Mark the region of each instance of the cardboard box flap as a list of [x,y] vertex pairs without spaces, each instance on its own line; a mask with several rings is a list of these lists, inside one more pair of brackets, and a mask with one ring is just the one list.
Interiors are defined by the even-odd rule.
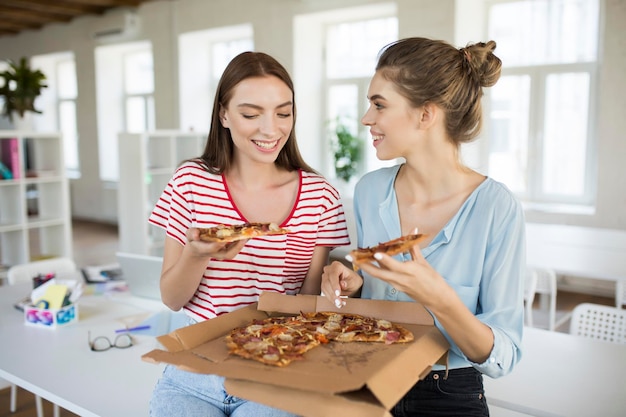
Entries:
[[[399,401],[410,389],[415,383],[411,376],[419,375],[419,380],[423,378],[441,358],[442,349],[447,351],[443,355],[447,357],[448,342],[438,329],[431,327],[428,331],[428,337],[420,337],[415,340],[415,348],[404,350],[389,360],[387,366],[379,368],[375,374],[367,380],[367,386],[385,408],[389,409]],[[415,355],[418,350],[421,355]]]
[[302,312],[310,312],[315,311],[316,301],[317,296],[307,295],[285,295],[273,292],[264,292],[260,293],[257,309],[268,312],[276,312],[292,314],[296,315]]
[[360,390],[346,395],[338,396],[330,394],[311,392],[294,388],[274,386],[251,381],[232,379],[225,379],[225,388],[229,394],[292,412],[304,417],[392,417],[390,413],[381,407],[368,390]]
[[211,362],[189,351],[167,352],[165,351],[156,349],[143,355],[142,359],[146,362],[158,364],[159,363],[164,363],[175,364],[179,368],[191,372],[208,374],[212,374]]
[[348,312],[373,317],[386,319],[396,323],[403,324],[407,323],[434,326],[434,320],[428,311],[420,304],[413,302],[402,302],[382,300],[371,300],[356,298],[345,299],[347,305],[339,309],[325,297],[308,295],[288,296],[270,292],[262,292],[259,298],[258,309],[270,312],[278,312],[294,314],[298,314],[302,311],[321,311]]
[[255,303],[230,313],[190,326],[180,328],[168,334],[156,338],[169,352],[176,352],[194,348],[223,335],[229,332],[234,328],[246,325],[253,319],[263,319],[268,317],[267,313],[257,309],[257,304]]

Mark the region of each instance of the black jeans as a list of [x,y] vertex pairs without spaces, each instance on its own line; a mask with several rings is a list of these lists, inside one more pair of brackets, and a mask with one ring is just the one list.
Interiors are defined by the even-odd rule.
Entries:
[[489,417],[489,409],[484,394],[482,374],[473,367],[449,370],[446,379],[446,371],[431,371],[424,380],[418,381],[404,397],[390,410],[394,417]]

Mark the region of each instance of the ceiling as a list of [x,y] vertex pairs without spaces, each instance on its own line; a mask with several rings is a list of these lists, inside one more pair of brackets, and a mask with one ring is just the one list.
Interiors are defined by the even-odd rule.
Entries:
[[25,30],[37,30],[51,23],[68,23],[77,17],[89,15],[94,16],[102,15],[106,11],[119,7],[135,7],[152,0],[0,0],[0,37],[14,36]]

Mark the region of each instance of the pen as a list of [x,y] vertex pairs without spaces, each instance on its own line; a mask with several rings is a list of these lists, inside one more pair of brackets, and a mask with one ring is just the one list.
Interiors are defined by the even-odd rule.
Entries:
[[115,330],[115,333],[129,332],[143,330],[149,329],[152,327],[149,325],[141,325],[143,326],[138,326],[134,327],[121,329]]

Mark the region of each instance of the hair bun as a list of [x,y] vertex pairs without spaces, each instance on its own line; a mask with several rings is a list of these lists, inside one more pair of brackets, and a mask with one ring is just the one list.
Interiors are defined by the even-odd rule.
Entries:
[[470,73],[473,74],[482,87],[492,87],[498,80],[501,73],[502,62],[493,52],[496,47],[496,42],[492,40],[486,43],[482,42],[473,44],[469,44],[465,47],[459,49],[465,65],[467,65]]

